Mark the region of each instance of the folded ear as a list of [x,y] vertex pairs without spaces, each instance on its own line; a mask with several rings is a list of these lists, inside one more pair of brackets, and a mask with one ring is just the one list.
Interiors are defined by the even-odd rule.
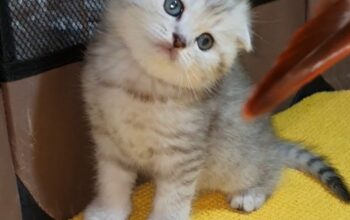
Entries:
[[247,52],[253,51],[251,50],[253,49],[252,47],[251,30],[249,26],[250,25],[245,25],[241,27],[237,36],[238,43],[239,47]]

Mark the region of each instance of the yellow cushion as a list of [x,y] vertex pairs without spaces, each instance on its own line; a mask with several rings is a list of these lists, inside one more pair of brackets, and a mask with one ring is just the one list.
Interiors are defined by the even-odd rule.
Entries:
[[[282,179],[278,188],[274,194],[260,210],[251,214],[243,214],[230,209],[224,195],[217,193],[213,193],[200,196],[194,203],[193,207],[192,220],[254,220],[258,219],[265,220],[350,220],[350,205],[346,205],[336,198],[329,192],[316,180],[300,172],[288,168],[284,173]],[[300,103],[288,110],[275,116],[273,120],[276,131],[282,138],[294,141],[300,141],[310,148],[315,152],[325,155],[344,177],[348,185],[350,185],[350,91],[340,92],[320,93],[306,99]],[[145,220],[151,208],[153,192],[154,190],[152,184],[148,183],[138,188],[133,196],[134,210],[130,220]],[[82,220],[81,216],[73,220]]]

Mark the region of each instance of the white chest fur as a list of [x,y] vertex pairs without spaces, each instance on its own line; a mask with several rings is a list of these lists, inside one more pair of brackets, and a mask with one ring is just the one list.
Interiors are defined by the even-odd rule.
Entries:
[[117,145],[115,148],[123,152],[123,156],[128,157],[127,160],[146,170],[160,170],[172,165],[172,159],[175,163],[179,158],[175,157],[172,151],[190,152],[192,148],[203,147],[210,118],[207,104],[186,105],[170,100],[165,102],[157,101],[148,102],[136,99],[129,94],[122,90],[117,88],[113,89],[109,88],[103,90],[96,99],[98,108],[102,115],[103,123],[100,124]]

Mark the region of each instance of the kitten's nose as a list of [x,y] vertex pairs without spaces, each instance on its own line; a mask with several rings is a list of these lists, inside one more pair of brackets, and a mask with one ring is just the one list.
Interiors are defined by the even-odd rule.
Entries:
[[184,37],[176,33],[173,33],[173,47],[176,48],[180,49],[181,48],[185,48],[186,46],[186,41]]

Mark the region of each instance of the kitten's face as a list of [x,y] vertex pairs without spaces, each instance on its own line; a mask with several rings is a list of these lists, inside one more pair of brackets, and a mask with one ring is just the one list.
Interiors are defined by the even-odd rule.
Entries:
[[[199,89],[209,87],[223,76],[233,63],[240,49],[250,50],[251,46],[249,29],[250,25],[249,5],[246,0],[120,0],[113,3],[111,12],[112,22],[118,25],[116,29],[126,45],[131,51],[134,57],[147,72],[154,77],[177,86],[195,89]],[[114,11],[113,7],[119,8]]]

